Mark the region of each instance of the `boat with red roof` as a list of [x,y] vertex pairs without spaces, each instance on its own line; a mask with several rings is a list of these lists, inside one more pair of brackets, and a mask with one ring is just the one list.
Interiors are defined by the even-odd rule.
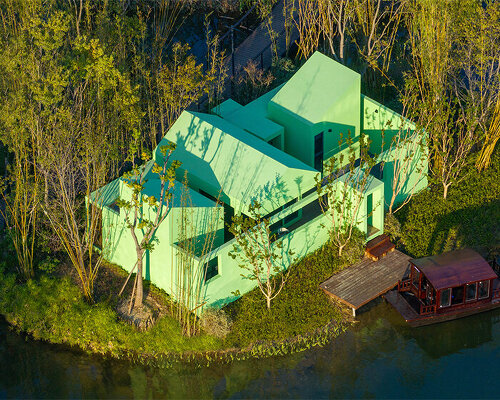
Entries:
[[500,306],[500,280],[495,272],[484,258],[476,252],[470,249],[463,249],[438,255],[409,260],[409,265],[403,280],[399,281],[396,289],[387,293],[384,297],[403,317],[412,326],[419,326],[442,322],[486,311]]

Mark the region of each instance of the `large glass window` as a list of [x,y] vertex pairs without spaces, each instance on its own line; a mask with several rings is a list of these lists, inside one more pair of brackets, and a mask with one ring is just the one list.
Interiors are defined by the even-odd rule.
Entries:
[[463,303],[464,299],[464,287],[462,286],[458,286],[460,287],[456,287],[452,288],[452,297],[451,301],[452,305],[460,304]]
[[440,303],[440,307],[445,307],[450,306],[451,302],[451,289],[448,288],[441,291]]
[[490,282],[489,280],[487,281],[483,281],[479,282],[478,289],[478,299],[483,299],[489,297]]
[[466,285],[466,301],[472,301],[476,299],[477,295],[477,284],[475,283],[470,284]]

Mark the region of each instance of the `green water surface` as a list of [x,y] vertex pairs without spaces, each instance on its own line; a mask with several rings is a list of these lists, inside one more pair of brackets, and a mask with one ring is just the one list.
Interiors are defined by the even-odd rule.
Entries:
[[11,332],[5,322],[0,322],[0,398],[251,398],[500,398],[500,391],[497,386],[500,381],[500,309],[454,321],[421,328],[409,328],[390,306],[381,301],[359,316],[359,323],[328,346],[285,357],[238,362],[228,365],[212,365],[206,368],[181,366],[171,369],[156,369],[92,357],[58,346],[37,342]]

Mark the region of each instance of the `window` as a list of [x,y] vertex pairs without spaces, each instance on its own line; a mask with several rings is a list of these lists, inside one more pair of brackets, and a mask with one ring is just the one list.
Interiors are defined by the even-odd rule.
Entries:
[[314,168],[319,171],[323,173],[323,155],[324,151],[323,138],[323,132],[321,132],[321,133],[315,136],[314,139]]
[[297,219],[299,216],[299,210],[298,210],[294,212],[285,217],[283,221],[284,225],[286,225]]
[[216,257],[205,264],[206,267],[205,282],[209,281],[209,280],[218,275],[218,257]]
[[454,305],[463,303],[464,299],[464,287],[462,286],[458,286],[460,287],[456,287],[452,288],[451,302],[453,306]]
[[479,282],[478,289],[478,299],[483,299],[489,297],[490,280],[487,281],[483,281]]
[[451,302],[451,289],[449,288],[441,291],[440,306],[441,307],[446,307],[450,306]]
[[477,295],[477,284],[475,283],[470,284],[466,285],[466,301],[472,301],[476,299]]
[[412,272],[412,283],[414,287],[418,290],[419,288],[420,275],[420,271],[415,267],[413,267]]

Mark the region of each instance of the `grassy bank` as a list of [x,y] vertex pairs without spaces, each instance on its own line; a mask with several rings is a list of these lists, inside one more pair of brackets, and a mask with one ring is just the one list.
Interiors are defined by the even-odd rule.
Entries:
[[500,244],[500,150],[497,145],[497,149],[492,158],[492,162],[489,168],[480,174],[473,168],[466,172],[467,177],[463,182],[450,187],[447,199],[443,199],[441,186],[435,186],[414,197],[409,204],[396,215],[401,224],[402,240],[407,252],[414,257],[421,257],[432,254],[437,254],[458,248],[469,247],[473,248],[485,255]]
[[[263,296],[256,289],[225,309],[233,321],[231,333],[223,340],[205,333],[188,339],[184,336],[177,321],[164,313],[149,330],[142,332],[120,319],[115,311],[117,286],[123,280],[114,266],[104,266],[100,273],[101,280],[97,285],[101,293],[96,304],[91,305],[86,302],[76,284],[67,276],[51,276],[44,273],[35,279],[25,283],[17,281],[14,273],[6,271],[5,262],[0,269],[0,312],[17,331],[27,333],[36,339],[77,347],[87,352],[159,365],[165,365],[177,361],[193,361],[204,364],[213,361],[223,361],[288,354],[324,344],[344,330],[348,325],[339,308],[330,302],[317,286],[334,272],[346,266],[353,251],[348,252],[342,260],[337,259],[329,247],[325,246],[293,266],[288,283],[283,291],[272,303],[271,311],[266,309]],[[170,300],[156,288],[150,287],[156,297],[163,296],[162,300],[166,305]],[[102,288],[107,287],[108,295]]]

